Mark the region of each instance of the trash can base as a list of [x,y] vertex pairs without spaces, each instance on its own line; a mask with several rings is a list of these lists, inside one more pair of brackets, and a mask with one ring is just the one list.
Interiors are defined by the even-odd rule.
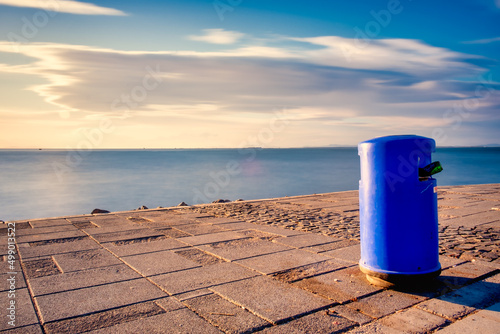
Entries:
[[410,275],[406,274],[384,273],[376,272],[360,266],[361,271],[366,274],[366,277],[369,283],[373,285],[386,288],[395,286],[404,287],[420,287],[424,286],[428,284],[434,279],[439,276],[441,272],[441,268],[435,271],[427,273],[421,274],[412,274]]

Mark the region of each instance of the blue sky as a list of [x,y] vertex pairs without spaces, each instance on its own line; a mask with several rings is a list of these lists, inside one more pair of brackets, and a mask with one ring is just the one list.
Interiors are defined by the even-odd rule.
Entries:
[[436,138],[438,145],[482,145],[500,142],[500,0],[452,1],[395,0],[383,1],[312,1],[204,0],[124,2],[120,1],[0,0],[0,87],[3,93],[0,108],[0,148],[125,148],[238,147],[246,146],[285,147],[351,145],[376,136],[413,133]]

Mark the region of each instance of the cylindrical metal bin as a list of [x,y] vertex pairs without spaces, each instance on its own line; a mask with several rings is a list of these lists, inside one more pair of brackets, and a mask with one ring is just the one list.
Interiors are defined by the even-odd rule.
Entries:
[[398,284],[414,283],[438,276],[442,270],[439,262],[438,239],[437,192],[435,179],[431,177],[419,178],[419,169],[431,163],[431,153],[435,151],[435,143],[434,139],[413,135],[400,135],[377,138],[362,142],[358,145],[361,167],[361,179],[359,185],[361,253],[360,268],[371,283],[386,286]]

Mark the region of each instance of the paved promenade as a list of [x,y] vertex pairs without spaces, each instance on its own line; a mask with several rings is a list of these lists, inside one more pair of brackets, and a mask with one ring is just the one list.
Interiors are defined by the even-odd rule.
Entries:
[[[500,326],[500,184],[439,187],[440,259],[443,272],[432,286],[410,290],[384,289],[369,284],[357,265],[360,256],[358,192],[354,191],[276,199],[67,217],[14,222],[0,226],[0,277],[0,331],[7,333],[263,333],[449,333],[498,333]],[[15,233],[15,247],[8,235]],[[9,259],[9,247],[17,251]]]

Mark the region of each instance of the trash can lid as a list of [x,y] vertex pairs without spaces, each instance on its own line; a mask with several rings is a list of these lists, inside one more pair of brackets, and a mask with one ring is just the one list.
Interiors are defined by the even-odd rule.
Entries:
[[358,148],[359,152],[367,150],[377,150],[392,147],[396,149],[406,148],[407,149],[416,149],[428,154],[435,151],[436,144],[434,139],[426,137],[415,135],[393,135],[387,136],[379,137],[367,140],[362,142],[358,144]]
[[381,144],[396,141],[414,140],[417,139],[429,140],[434,141],[432,140],[434,139],[416,135],[392,135],[388,136],[384,136],[371,139],[362,142],[359,144],[368,143],[377,143]]

